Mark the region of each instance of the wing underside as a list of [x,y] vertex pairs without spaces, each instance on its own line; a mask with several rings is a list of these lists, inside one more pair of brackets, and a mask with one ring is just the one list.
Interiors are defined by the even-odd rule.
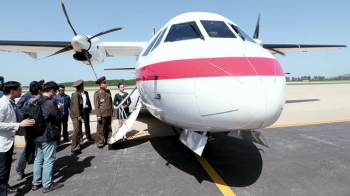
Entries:
[[[52,54],[61,49],[70,45],[72,43],[65,41],[16,41],[0,40],[0,51],[17,52],[22,52],[27,54],[36,59],[38,53],[45,54]],[[103,42],[104,47],[106,51],[106,56],[139,56],[145,46],[148,42]],[[60,54],[72,55],[76,52],[73,50],[64,52]]]
[[263,44],[263,48],[267,49],[268,50],[273,54],[279,53],[298,52],[304,52],[322,50],[331,50],[344,48],[347,46],[343,45],[316,45],[298,44]]

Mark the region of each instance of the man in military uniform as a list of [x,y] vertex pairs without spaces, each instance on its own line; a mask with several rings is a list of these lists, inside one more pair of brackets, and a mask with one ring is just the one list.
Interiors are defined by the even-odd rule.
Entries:
[[114,117],[115,113],[114,112],[114,108],[113,106],[111,92],[107,88],[106,80],[105,76],[104,76],[100,78],[94,83],[99,84],[100,88],[100,89],[95,92],[94,95],[94,104],[96,113],[97,121],[97,125],[96,136],[95,140],[97,147],[102,148],[110,139],[112,135],[112,129],[111,124],[112,120],[112,116]]
[[83,101],[81,93],[84,92],[84,81],[82,80],[77,80],[72,86],[76,88],[76,92],[72,94],[71,100],[70,111],[70,117],[71,117],[74,129],[74,134],[73,132],[72,139],[71,152],[76,154],[80,154],[81,153],[80,146],[80,142],[83,136],[82,133],[82,121],[84,112],[83,111]]

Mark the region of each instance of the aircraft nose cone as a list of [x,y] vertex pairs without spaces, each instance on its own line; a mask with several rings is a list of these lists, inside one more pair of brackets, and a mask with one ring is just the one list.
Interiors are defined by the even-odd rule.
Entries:
[[71,44],[73,48],[76,52],[82,52],[83,49],[88,50],[90,47],[90,43],[86,40],[89,38],[83,35],[76,35],[78,36],[74,36],[71,42]]
[[209,118],[215,118],[215,116],[220,116],[220,123],[215,126],[220,127],[240,128],[246,127],[257,128],[262,124],[265,116],[266,106],[266,95],[260,79],[252,67],[245,58],[229,59],[211,59],[211,62],[206,62],[199,71],[196,79],[195,88],[196,98],[198,109],[201,115],[207,117],[209,122],[210,122]]

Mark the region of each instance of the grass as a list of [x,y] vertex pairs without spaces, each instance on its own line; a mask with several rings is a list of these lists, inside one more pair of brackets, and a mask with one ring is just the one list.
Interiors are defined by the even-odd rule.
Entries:
[[294,82],[287,82],[287,85],[312,85],[327,84],[349,84],[350,82],[349,80],[344,80],[340,81],[334,80],[336,81],[318,81],[304,82],[300,81],[296,82],[292,81]]

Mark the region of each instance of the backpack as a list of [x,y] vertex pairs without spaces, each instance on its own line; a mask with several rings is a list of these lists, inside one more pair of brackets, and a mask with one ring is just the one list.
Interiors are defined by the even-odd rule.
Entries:
[[24,119],[28,119],[27,118],[36,120],[35,121],[35,124],[32,126],[25,127],[26,133],[27,135],[34,136],[34,137],[43,135],[47,127],[46,122],[43,116],[41,108],[41,104],[45,102],[47,100],[45,99],[39,101],[37,100],[32,103],[29,103],[29,106],[27,110],[24,114]]

